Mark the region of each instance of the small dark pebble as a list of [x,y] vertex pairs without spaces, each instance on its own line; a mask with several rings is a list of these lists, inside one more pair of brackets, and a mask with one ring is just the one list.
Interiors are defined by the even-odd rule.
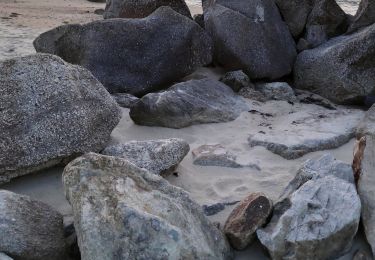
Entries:
[[179,176],[178,172],[174,172],[173,174],[175,177],[179,177]]

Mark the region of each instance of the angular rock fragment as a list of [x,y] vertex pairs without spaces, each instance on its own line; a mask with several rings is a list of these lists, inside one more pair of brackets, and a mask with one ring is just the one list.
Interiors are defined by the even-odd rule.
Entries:
[[66,196],[73,208],[75,226],[82,257],[84,259],[203,259],[211,260],[230,259],[231,251],[222,233],[206,219],[199,205],[190,199],[189,195],[181,189],[171,185],[162,178],[136,166],[125,159],[89,153],[71,162],[65,169],[63,175],[63,180]]

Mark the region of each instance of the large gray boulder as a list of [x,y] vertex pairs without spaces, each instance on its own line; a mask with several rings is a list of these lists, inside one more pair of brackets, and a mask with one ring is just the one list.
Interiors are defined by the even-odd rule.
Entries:
[[161,6],[169,6],[175,11],[187,17],[192,18],[189,9],[184,0],[107,0],[104,15],[104,19],[115,18],[143,18],[148,16]]
[[105,155],[121,157],[133,163],[137,166],[145,169],[155,174],[164,176],[172,173],[190,150],[189,144],[185,140],[179,139],[166,139],[162,140],[134,141],[124,143],[116,144],[106,147],[101,153]]
[[329,99],[334,102],[342,104],[359,102],[365,96],[374,93],[375,89],[375,70],[374,55],[375,41],[373,40],[375,36],[375,25],[371,25],[353,34],[337,37],[314,49],[304,51],[298,55],[294,70],[295,86],[300,89],[307,90]]
[[13,178],[57,164],[66,159],[91,151],[99,151],[104,148],[114,127],[118,124],[121,116],[120,108],[105,89],[87,69],[64,62],[61,58],[51,55],[37,54],[29,56],[7,60],[0,62],[0,105],[1,109],[0,118],[0,183],[8,181]]
[[74,24],[61,26],[41,34],[34,42],[35,49],[39,52],[51,53],[59,56],[70,63],[77,64],[89,69],[107,89],[110,93],[122,92],[140,96],[160,89],[190,74],[198,67],[210,63],[212,58],[211,40],[201,27],[192,20],[174,11],[168,7],[161,7],[147,18],[139,19],[112,19],[93,22],[83,25]]
[[296,50],[294,41],[288,29],[287,25],[283,22],[277,7],[272,0],[236,1],[214,0],[209,3],[204,12],[205,24],[206,31],[211,35],[214,45],[214,60],[218,63],[231,70],[236,70],[241,69],[252,79],[276,79],[291,73],[296,54]]
[[357,11],[348,29],[349,33],[353,32],[359,29],[370,25],[375,23],[375,1],[373,0],[361,0]]
[[195,124],[225,122],[231,121],[237,118],[242,112],[247,110],[248,106],[244,99],[234,93],[230,87],[216,80],[206,78],[199,80],[193,80],[176,84],[164,92],[156,93],[150,93],[139,100],[130,110],[130,116],[136,124],[150,126],[159,126],[173,128],[183,128]]
[[286,159],[296,159],[308,153],[323,150],[333,149],[339,147],[348,142],[355,137],[358,124],[361,121],[364,114],[361,110],[348,109],[332,110],[322,108],[307,112],[303,111],[294,112],[278,118],[273,125],[271,130],[266,130],[265,133],[254,133],[249,136],[248,141],[250,146],[262,146],[266,148],[270,151],[281,156]]
[[362,221],[364,228],[366,236],[368,242],[371,246],[373,254],[375,255],[375,191],[374,187],[375,183],[375,128],[375,106],[372,106],[361,124],[358,131],[358,135],[365,138],[365,145],[363,150],[358,152],[361,152],[360,160],[358,163],[360,166],[359,172],[360,174],[358,184],[358,192],[361,199],[362,205]]
[[[24,259],[33,260],[48,259],[65,260],[66,256],[64,234],[63,219],[62,215],[47,205],[41,202],[33,200],[27,196],[20,195],[0,189],[0,251],[15,259]],[[0,253],[0,259],[3,259]]]
[[303,32],[309,15],[313,7],[314,0],[291,0],[287,1],[283,0],[275,0],[276,3],[284,20],[288,26],[289,29],[294,38],[299,38]]
[[335,159],[335,157],[331,154],[327,153],[317,158],[307,160],[301,167],[297,172],[295,177],[291,181],[285,189],[280,197],[280,200],[284,199],[288,197],[294,192],[300,188],[303,184],[310,180],[315,180],[329,176],[333,176],[340,179],[345,180],[350,183],[354,184],[354,177],[353,170],[351,165]]
[[73,208],[75,228],[77,232],[79,247],[83,259],[99,259],[103,260],[118,259],[205,259],[210,260],[223,259],[230,259],[231,253],[230,248],[222,233],[212,224],[205,217],[200,206],[190,199],[189,195],[181,189],[171,185],[162,178],[136,166],[124,159],[90,153],[71,162],[65,169],[63,175],[63,180],[66,196]]
[[303,259],[309,260],[322,259],[334,259],[342,255],[351,248],[352,241],[357,231],[360,219],[361,207],[361,203],[354,184],[332,176],[326,177],[308,181],[304,184],[295,192],[290,197],[275,205],[274,214],[270,223],[263,229],[259,229],[257,233],[259,240],[268,250],[273,259],[288,259],[292,260]]
[[344,33],[347,29],[348,25],[347,16],[335,0],[314,0],[313,7],[309,15],[306,23],[305,34],[305,39],[309,46],[313,48],[325,42],[329,39]]

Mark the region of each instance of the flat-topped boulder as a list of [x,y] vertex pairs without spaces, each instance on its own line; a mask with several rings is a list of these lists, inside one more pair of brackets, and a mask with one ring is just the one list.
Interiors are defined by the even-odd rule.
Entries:
[[217,0],[205,2],[204,10],[205,28],[212,38],[214,46],[214,61],[231,70],[237,70],[241,69],[252,79],[276,79],[282,77],[291,73],[296,55],[296,49],[294,41],[288,28],[282,19],[277,7],[272,0],[263,0],[245,1],[237,0],[233,1]]
[[143,18],[148,16],[161,6],[169,6],[175,11],[187,17],[192,18],[190,11],[187,5],[184,0],[109,0],[106,4],[104,15],[103,15],[105,19],[114,18]]
[[97,79],[112,93],[127,93],[139,96],[164,88],[195,71],[198,67],[211,63],[212,57],[211,40],[202,28],[192,20],[174,11],[169,7],[162,6],[148,17],[141,19],[112,19],[97,21],[82,25],[75,24],[61,26],[42,34],[33,42],[36,51],[58,55],[68,62],[80,65],[90,70]]
[[298,56],[294,68],[294,73],[295,87],[300,89],[307,90],[327,98],[336,103],[345,104],[351,104],[361,102],[365,96],[372,94],[375,90],[375,70],[374,55],[375,41],[372,40],[375,36],[375,25],[371,25],[355,33],[334,38],[314,49],[303,51]]
[[249,108],[245,100],[241,97],[235,94],[231,88],[221,82],[208,78],[198,80],[192,80],[177,84],[165,91],[157,93],[151,93],[143,97],[134,105],[130,108],[130,116],[136,124],[151,126],[159,126],[173,128],[181,128],[196,124],[226,122],[235,120],[241,113]]
[[[11,256],[15,259],[50,259],[63,260],[67,259],[64,236],[63,218],[61,214],[53,209],[49,206],[41,202],[31,199],[30,197],[3,190],[0,190],[0,241],[0,251],[9,256]],[[4,260],[11,259],[4,256],[0,252],[0,259]]]
[[322,108],[311,111],[302,111],[278,117],[272,128],[265,133],[253,133],[248,139],[250,146],[264,146],[270,151],[279,155],[287,159],[296,159],[308,153],[321,150],[334,149],[346,143],[355,136],[357,126],[361,120],[364,114],[361,110],[353,110],[347,109],[331,110]]
[[74,218],[80,251],[83,259],[195,259],[220,260],[231,259],[231,250],[224,236],[204,215],[200,206],[189,197],[188,193],[172,185],[167,181],[160,177],[136,166],[123,158],[107,156],[90,153],[73,161],[64,169],[63,180],[66,196],[73,208]]
[[90,151],[99,151],[105,147],[112,131],[120,120],[121,114],[120,109],[116,103],[100,82],[87,70],[81,67],[64,62],[61,58],[48,54],[38,54],[7,60],[0,62],[0,105],[1,109],[0,118],[0,182],[6,182],[13,178],[55,165],[65,160]]
[[101,153],[105,155],[116,156],[123,158],[133,163],[137,166],[145,169],[155,174],[164,176],[172,173],[190,150],[189,144],[185,141],[181,139],[174,138],[174,139],[151,140],[143,141],[134,141],[111,145],[105,148]]

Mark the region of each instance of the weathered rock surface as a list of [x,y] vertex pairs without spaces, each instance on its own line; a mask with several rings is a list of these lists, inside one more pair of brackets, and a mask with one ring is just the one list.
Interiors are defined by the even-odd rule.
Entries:
[[220,144],[215,144],[213,145],[204,145],[200,146],[192,151],[193,159],[193,164],[203,166],[213,166],[224,167],[235,168],[250,167],[255,169],[260,170],[259,166],[254,164],[244,164],[238,161],[236,155],[232,153],[227,150]]
[[112,97],[115,99],[119,106],[126,108],[129,108],[137,102],[140,99],[130,94],[122,93],[117,93],[112,95]]
[[375,106],[372,106],[361,123],[358,131],[358,135],[365,137],[365,147],[363,153],[363,158],[360,164],[360,174],[358,184],[358,192],[361,199],[362,205],[362,222],[364,227],[367,240],[370,245],[372,249],[373,255],[375,255],[375,191],[374,187],[375,183],[375,136]]
[[139,167],[147,170],[152,173],[159,175],[167,175],[173,172],[190,150],[189,144],[185,141],[181,139],[165,139],[163,140],[133,141],[109,146],[102,151],[101,153],[105,155],[115,156],[123,158],[129,161]]
[[238,94],[243,97],[251,100],[255,100],[261,102],[266,102],[267,100],[267,99],[263,93],[261,91],[257,90],[253,87],[244,87],[239,90]]
[[321,106],[328,109],[335,110],[337,109],[337,106],[333,103],[327,99],[322,97],[319,95],[312,93],[308,91],[296,89],[295,92],[297,98],[300,103],[311,104],[313,104]]
[[104,16],[105,19],[116,18],[143,18],[148,16],[161,6],[168,6],[177,12],[192,19],[189,9],[184,0],[109,0],[108,2],[107,0]]
[[294,192],[300,188],[303,184],[310,180],[315,180],[329,176],[333,176],[346,181],[350,183],[354,184],[354,178],[353,171],[351,165],[335,159],[332,154],[325,154],[319,158],[307,160],[297,172],[294,178],[288,185],[285,189],[280,197],[280,200],[284,199],[290,196]]
[[181,189],[171,185],[164,179],[148,172],[121,158],[112,157],[89,153],[71,162],[65,169],[63,175],[63,180],[66,196],[73,208],[75,224],[79,245],[83,259],[216,259],[230,259],[230,248],[221,232],[206,219],[199,205],[190,199],[188,194]]
[[296,51],[295,44],[286,24],[282,20],[278,8],[272,0],[241,1],[239,0],[233,1],[218,0],[209,2],[204,10],[205,26],[206,30],[212,37],[214,45],[214,60],[225,67],[230,70],[237,70],[241,69],[252,79],[277,79],[290,73],[296,56]]
[[275,0],[276,3],[280,11],[280,12],[289,28],[290,31],[293,37],[297,38],[301,35],[305,28],[306,23],[313,6],[313,0],[292,0],[288,1],[282,0]]
[[375,37],[375,25],[372,25],[350,35],[341,36],[332,39],[326,43],[314,49],[303,51],[298,55],[294,70],[295,86],[301,89],[308,90],[331,100],[336,103],[352,103],[359,102],[365,96],[374,93],[375,89],[375,70],[374,55],[375,41],[371,40]]
[[370,25],[375,23],[375,2],[372,0],[361,0],[357,11],[348,29],[348,33],[354,32],[355,31],[359,29]]
[[192,153],[194,159],[193,164],[204,166],[217,166],[235,168],[240,168],[244,166],[236,162],[236,156],[228,151],[220,144],[214,145],[203,145],[193,150]]
[[211,40],[201,27],[192,20],[174,11],[168,7],[161,7],[145,19],[112,19],[101,21],[97,21],[83,25],[74,24],[61,26],[42,34],[33,42],[37,51],[55,54],[67,61],[88,68],[111,93],[127,93],[139,96],[161,89],[191,73],[198,67],[210,63],[212,58]]
[[41,202],[33,200],[29,197],[20,195],[4,190],[0,190],[0,251],[16,259],[28,259],[32,260],[43,259],[48,259],[65,260],[65,245],[63,223],[63,219],[62,215],[47,205]]
[[344,180],[331,176],[308,181],[304,184],[295,192],[290,197],[275,205],[274,215],[270,223],[263,229],[258,229],[257,234],[260,241],[268,250],[273,259],[334,259],[344,254],[351,246],[353,238],[357,231],[359,223],[361,208],[361,203],[356,190],[355,185]]
[[313,48],[325,42],[329,39],[344,33],[347,29],[348,26],[347,17],[345,13],[337,3],[335,0],[315,0],[311,11],[307,19],[305,37],[306,40],[312,48]]
[[225,223],[224,228],[224,232],[232,246],[233,247],[238,250],[242,250],[252,243],[256,235],[256,230],[261,227],[266,223],[267,219],[272,211],[272,201],[265,196],[264,194],[260,193],[252,193],[240,202],[231,213]]
[[245,87],[253,87],[253,85],[248,76],[241,70],[239,70],[235,71],[228,72],[219,80],[222,82],[227,85],[231,87],[233,91],[237,92],[241,89]]
[[200,80],[193,80],[177,84],[165,91],[157,93],[150,93],[139,100],[130,110],[130,116],[136,124],[150,126],[159,126],[173,128],[183,128],[195,124],[225,122],[231,121],[237,118],[241,112],[248,110],[248,106],[243,98],[235,94],[229,87],[222,83],[212,79],[207,78]]
[[267,100],[283,100],[292,102],[296,101],[296,97],[293,90],[288,83],[284,82],[271,82],[273,83],[269,83],[259,84],[257,85],[256,89],[263,93],[263,94]]
[[361,120],[364,113],[359,110],[342,109],[336,110],[321,109],[308,112],[297,112],[279,117],[273,126],[272,130],[268,130],[266,134],[257,133],[252,135],[248,139],[250,146],[263,146],[272,152],[277,154],[287,159],[296,159],[308,153],[321,150],[334,149],[346,143],[355,136],[357,125]]
[[100,151],[109,139],[111,132],[120,120],[120,109],[102,85],[93,76],[90,72],[83,68],[66,63],[57,56],[43,54],[38,54],[7,60],[0,62],[0,130],[1,134],[0,141],[0,182],[6,182],[13,178],[60,163],[63,160],[91,151]]

